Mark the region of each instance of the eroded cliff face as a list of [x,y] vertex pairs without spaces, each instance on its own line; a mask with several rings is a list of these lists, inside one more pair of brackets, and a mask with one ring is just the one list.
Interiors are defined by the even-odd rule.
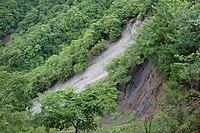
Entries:
[[127,85],[120,86],[119,89],[121,93],[118,99],[119,109],[118,111],[123,114],[129,112],[134,112],[136,113],[136,117],[142,119],[147,119],[153,116],[153,115],[158,109],[158,105],[156,104],[159,98],[161,98],[163,94],[163,78],[161,74],[159,74],[158,70],[155,66],[149,65],[151,64],[147,62],[149,61],[145,61],[145,63],[136,70],[132,75],[133,78],[131,80]]

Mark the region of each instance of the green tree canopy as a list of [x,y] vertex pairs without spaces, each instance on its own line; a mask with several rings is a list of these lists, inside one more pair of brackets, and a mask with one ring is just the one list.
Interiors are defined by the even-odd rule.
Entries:
[[85,131],[94,130],[97,126],[97,124],[95,120],[96,116],[103,116],[106,110],[107,111],[111,111],[116,108],[117,89],[111,86],[112,85],[98,83],[86,89],[86,90],[81,93],[77,93],[72,89],[65,90],[63,91],[59,91],[52,93],[48,93],[42,96],[41,99],[42,108],[41,112],[36,115],[36,120],[35,118],[36,125],[41,126],[45,126],[48,132],[50,128],[57,128],[61,130],[65,128],[68,128],[72,126],[75,128],[76,133],[80,131],[80,130]]

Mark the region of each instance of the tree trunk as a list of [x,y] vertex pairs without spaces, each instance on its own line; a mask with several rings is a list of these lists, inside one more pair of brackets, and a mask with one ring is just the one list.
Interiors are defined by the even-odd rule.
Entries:
[[78,127],[74,126],[75,130],[75,133],[78,133]]
[[145,121],[144,123],[145,133],[150,133],[151,125],[151,119],[148,125],[148,121]]

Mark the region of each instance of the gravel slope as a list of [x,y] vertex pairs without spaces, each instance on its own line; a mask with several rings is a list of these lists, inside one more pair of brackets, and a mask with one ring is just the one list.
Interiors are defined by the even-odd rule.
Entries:
[[[141,21],[137,21],[133,24],[130,24],[130,23],[124,28],[121,38],[117,41],[110,44],[109,45],[107,49],[99,56],[95,59],[90,62],[91,65],[83,72],[79,74],[77,74],[65,82],[63,83],[58,83],[53,86],[51,90],[52,91],[60,90],[64,89],[68,87],[72,87],[76,88],[77,92],[79,92],[83,91],[85,87],[92,83],[93,83],[98,80],[105,78],[107,76],[107,72],[104,69],[105,64],[106,64],[112,59],[118,55],[124,52],[125,48],[128,44],[133,43],[134,37],[136,34],[136,28],[140,26],[142,22]],[[41,104],[37,102],[36,98],[34,101],[34,105],[32,110],[33,112],[33,114],[39,112],[40,112],[40,108]]]

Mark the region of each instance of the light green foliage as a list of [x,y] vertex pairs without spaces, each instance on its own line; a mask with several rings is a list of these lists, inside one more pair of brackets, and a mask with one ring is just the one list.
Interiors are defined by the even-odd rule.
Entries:
[[[136,65],[143,63],[143,59],[150,59],[155,64],[163,71],[165,75],[177,78],[179,83],[184,82],[184,81],[190,84],[190,88],[197,88],[199,78],[198,73],[200,72],[199,67],[199,49],[200,45],[199,40],[199,15],[199,3],[194,4],[184,1],[174,1],[169,0],[165,1],[159,1],[157,6],[154,7],[154,16],[150,17],[150,19],[146,21],[138,32],[135,45],[132,44],[130,52],[126,52],[124,55],[113,60],[111,64],[107,68],[110,77],[112,81],[119,83],[123,83],[128,81],[128,73],[130,69],[134,69]],[[122,77],[127,77],[124,81],[119,79],[120,75]],[[180,59],[185,58],[187,59]]]
[[137,39],[137,43],[143,49],[142,52],[145,58],[152,58],[153,55],[156,59],[156,64],[168,75],[170,72],[170,65],[174,63],[180,63],[174,55],[182,55],[187,56],[197,51],[199,47],[199,25],[198,18],[199,14],[198,10],[199,4],[191,6],[191,3],[184,1],[172,1],[160,1],[155,9],[155,14],[150,20],[146,22],[141,30]]
[[[196,132],[198,129],[196,122],[198,118],[200,112],[199,111],[200,108],[198,106],[194,106],[200,99],[200,95],[198,91],[191,90],[188,92],[184,93],[177,89],[177,85],[172,82],[168,82],[165,88],[165,96],[161,99],[160,104],[161,111],[155,117],[152,122],[153,123],[153,127],[160,132],[177,132],[175,131],[184,132]],[[159,123],[161,123],[166,126],[159,127]]]
[[30,96],[28,91],[25,85],[28,81],[29,82],[27,77],[22,76],[20,73],[12,73],[12,74],[2,68],[1,67],[0,76],[0,81],[1,85],[0,94],[0,132],[5,133],[17,133],[28,129],[27,124],[28,126],[28,113],[26,112],[25,111],[27,107],[30,107]]
[[[158,66],[172,85],[168,87],[174,91],[165,93],[173,95],[167,99],[164,105],[171,114],[163,113],[155,119],[152,126],[155,127],[155,131],[159,132],[190,131],[195,130],[194,125],[196,115],[199,111],[190,113],[185,108],[181,109],[177,107],[188,97],[184,94],[176,95],[172,93],[178,93],[182,90],[189,89],[199,89],[199,69],[200,63],[199,49],[200,45],[199,40],[200,28],[199,13],[200,5],[198,1],[184,0],[124,0],[46,0],[29,1],[3,0],[0,4],[1,8],[0,13],[2,17],[0,19],[0,38],[10,34],[12,28],[17,28],[16,33],[12,35],[11,41],[8,46],[1,42],[0,47],[0,85],[1,111],[0,109],[1,120],[0,124],[2,132],[14,132],[27,131],[25,124],[27,114],[22,112],[29,106],[30,98],[37,96],[38,92],[43,92],[47,90],[57,81],[64,81],[71,76],[84,70],[87,66],[87,61],[97,55],[105,49],[108,41],[115,41],[120,37],[123,26],[131,19],[137,17],[141,19],[148,17],[144,24],[138,32],[136,43],[127,48],[126,53],[113,60],[111,64],[107,66],[110,82],[116,84],[120,84],[130,81],[130,76],[144,60],[150,60]],[[80,130],[93,129],[97,127],[93,117],[91,118],[86,114],[90,112],[92,116],[101,115],[104,108],[115,107],[114,103],[109,105],[116,97],[114,88],[108,85],[98,85],[87,88],[89,89],[79,95],[71,90],[48,94],[44,97],[43,114],[39,120],[47,128],[54,127],[62,129],[71,126],[78,125]],[[116,127],[112,132],[131,132],[132,129],[124,127],[120,128]],[[64,106],[60,106],[63,102],[67,103],[69,100],[71,111]],[[136,131],[142,131],[141,124],[135,124]],[[54,108],[50,107],[51,103],[56,106]],[[159,127],[160,123],[167,126]],[[179,121],[179,117],[183,120]],[[44,108],[45,106],[51,109]],[[177,112],[176,108],[180,109]],[[63,110],[68,112],[63,113]],[[68,117],[71,119],[64,119]]]
[[90,50],[90,54],[92,57],[95,56],[99,55],[106,47],[107,43],[105,40],[100,41],[99,43],[95,44],[95,46]]
[[[51,85],[58,81],[64,81],[71,76],[76,73],[82,72],[87,66],[87,61],[102,51],[106,48],[106,43],[104,40],[110,39],[114,41],[120,36],[122,27],[129,18],[134,17],[141,11],[144,10],[142,4],[137,0],[126,1],[127,5],[118,0],[114,2],[111,0],[109,1],[79,1],[81,2],[73,1],[69,1],[49,2],[49,5],[42,9],[42,6],[45,2],[41,0],[39,5],[32,9],[29,13],[39,16],[39,19],[32,18],[36,21],[32,21],[30,17],[34,17],[34,15],[25,16],[24,20],[20,22],[16,35],[14,35],[10,45],[2,48],[1,51],[0,62],[8,67],[8,69],[15,71],[28,70],[25,75],[31,79],[29,83],[25,85],[28,89],[32,97],[36,96],[38,92],[42,92],[51,87]],[[28,21],[29,18],[31,23],[23,23],[24,21]],[[96,13],[92,14],[94,10]],[[22,24],[24,28],[20,27]]]
[[115,109],[116,105],[115,101],[117,97],[117,90],[113,87],[111,85],[98,83],[88,88],[84,91],[78,95],[73,89],[69,89],[65,91],[59,91],[52,93],[50,93],[43,95],[41,99],[42,109],[41,113],[37,114],[36,117],[35,122],[38,126],[42,125],[46,127],[47,131],[51,128],[57,128],[61,130],[73,126],[77,132],[81,130],[84,131],[94,130],[96,128],[97,124],[95,120],[96,115],[97,116],[104,116],[103,112],[104,110],[109,111],[113,111],[111,110]]
[[0,104],[1,108],[8,105],[8,106],[12,106],[14,110],[16,110],[20,111],[25,110],[25,109],[29,104],[29,102],[28,102],[30,98],[28,91],[26,88],[25,83],[26,85],[29,81],[26,77],[22,76],[21,75],[20,73],[16,73],[12,74],[8,72],[1,69],[0,78],[0,82],[2,83],[0,91]]
[[83,71],[85,69],[86,65],[86,63],[81,63],[83,64],[78,63],[80,64],[75,64],[74,67],[74,71],[75,73],[79,73]]
[[[38,127],[36,128],[32,127],[30,128],[28,129],[30,130],[26,130],[25,133],[46,133],[45,127]],[[59,130],[54,128],[50,129],[49,133],[59,133]],[[65,133],[64,131],[63,133]]]
[[128,76],[128,69],[129,71],[127,63],[123,58],[125,56],[120,56],[116,58],[107,66],[107,67],[110,80],[114,82],[115,83],[119,83],[128,82],[130,80],[130,76]]
[[[126,51],[123,55],[119,56],[111,61],[111,63],[109,63],[106,67],[107,72],[108,70],[109,80],[112,82],[116,84],[118,84],[125,83],[129,81],[131,77],[130,74],[130,69],[134,68],[135,69],[137,65],[139,65],[143,63],[144,62],[144,58],[141,57],[140,49],[134,44],[132,44],[132,45],[128,47]],[[132,69],[131,71],[133,71]]]
[[[93,11],[93,7],[94,8],[98,7],[100,2],[96,2],[95,1],[87,2],[89,1],[76,4],[69,9],[66,1],[65,5],[64,2],[61,9],[57,15],[52,18],[45,18],[45,15],[49,16],[53,14],[48,14],[47,10],[55,10],[52,3],[51,3],[42,10],[44,11],[38,11],[43,5],[39,5],[33,10],[32,14],[26,16],[24,20],[26,23],[27,19],[31,19],[31,23],[34,23],[30,17],[34,17],[36,15],[41,18],[37,20],[35,24],[32,25],[28,24],[29,28],[27,29],[18,29],[18,33],[15,37],[14,35],[12,43],[9,47],[5,48],[5,51],[1,57],[2,63],[11,67],[21,69],[32,69],[44,63],[44,61],[48,59],[51,55],[56,54],[60,52],[62,46],[65,45],[65,46],[70,44],[72,40],[78,39],[82,32],[84,32],[87,27],[92,23],[96,21],[95,13],[102,17],[105,7],[101,6],[101,8],[95,12],[94,16],[89,16],[89,13]],[[11,51],[19,51],[14,53]],[[82,8],[83,5],[86,8]],[[84,9],[87,8],[87,10]]]
[[[137,5],[138,0],[125,0],[122,2],[119,0],[102,0],[98,1],[90,0],[58,0],[54,1],[50,0],[19,1],[13,0],[3,0],[0,4],[1,8],[0,13],[2,17],[0,19],[0,38],[9,35],[13,27],[17,31],[12,36],[11,41],[7,44],[0,43],[0,62],[1,66],[0,79],[0,88],[1,108],[0,113],[1,117],[0,132],[44,132],[43,129],[32,129],[28,123],[29,119],[28,114],[21,112],[26,110],[27,107],[30,107],[30,99],[38,95],[38,92],[43,92],[49,89],[56,81],[64,81],[71,76],[76,73],[83,71],[87,65],[87,61],[100,53],[106,48],[106,41],[109,40],[115,41],[120,36],[122,28],[130,18],[135,17],[143,8],[139,9],[141,4]],[[102,96],[95,99],[106,101],[101,104],[102,108],[112,107],[109,105],[113,99],[112,95],[114,91],[109,92],[108,86],[101,86],[104,90],[102,95],[109,96],[108,98]],[[93,92],[88,92],[88,94],[93,95]],[[83,98],[87,99],[86,93]],[[78,115],[81,113],[77,112],[75,113]],[[85,118],[80,115],[81,119]],[[95,126],[90,125],[93,129]]]
[[[125,83],[129,81],[129,75],[136,69],[138,65],[143,63],[144,60],[149,60],[158,67],[166,78],[167,84],[165,87],[165,97],[161,102],[163,107],[161,112],[156,115],[152,122],[152,132],[197,132],[198,128],[195,123],[196,123],[199,113],[199,109],[198,104],[195,109],[193,104],[197,104],[200,99],[199,98],[199,92],[189,92],[185,90],[194,90],[199,91],[200,56],[199,55],[200,40],[199,36],[200,32],[199,9],[200,5],[198,1],[186,1],[176,0],[178,1],[170,0],[160,0],[155,6],[153,10],[153,15],[145,21],[143,25],[139,30],[135,45],[130,46],[124,55],[118,57],[111,62],[107,67],[109,78],[112,82],[119,84]],[[137,123],[132,127],[135,132],[144,132],[143,128],[141,128],[142,122]],[[116,126],[116,132],[123,132],[120,126]],[[112,133],[113,129],[106,131]],[[131,127],[127,125],[130,128],[126,131],[130,131]],[[189,101],[188,98],[194,99]],[[161,123],[164,126],[160,126]]]
[[[27,113],[23,112],[14,111],[13,107],[12,107],[8,105],[7,106],[1,107],[0,112],[0,119],[1,117],[0,121],[1,125],[0,123],[0,132],[5,133],[16,133],[23,132],[27,131],[27,130],[29,127],[29,125],[27,117],[28,117]],[[8,113],[8,112],[12,112],[13,113]]]
[[114,41],[119,38],[121,30],[121,23],[118,17],[118,16],[113,13],[112,15],[104,16],[104,17],[101,22],[101,26],[103,26],[104,30],[104,34],[108,36],[108,38],[109,38]]
[[199,84],[198,82],[200,79],[199,75],[200,69],[200,55],[199,50],[195,53],[193,53],[187,56],[183,56],[176,55],[176,56],[180,61],[180,63],[175,63],[171,65],[171,70],[172,70],[171,74],[172,80],[174,80],[183,84],[187,84],[187,87],[191,89],[195,89],[198,88]]

